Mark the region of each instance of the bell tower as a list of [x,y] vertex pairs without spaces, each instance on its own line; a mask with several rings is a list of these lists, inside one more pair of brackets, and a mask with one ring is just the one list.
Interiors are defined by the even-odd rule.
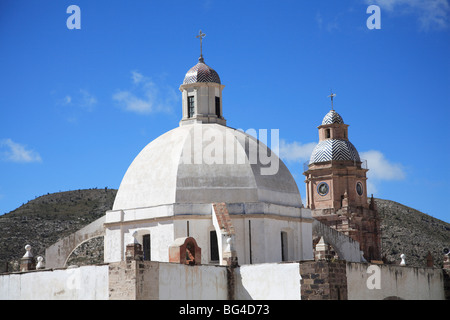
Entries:
[[336,95],[331,92],[331,109],[324,117],[322,123],[318,128],[319,134],[319,142],[311,154],[310,160],[304,171],[307,194],[308,206],[311,210],[314,218],[331,227],[349,236],[360,243],[360,246],[366,260],[381,260],[380,226],[377,212],[373,198],[368,203],[367,192],[367,162],[361,159],[357,150],[349,140],[348,131],[349,125],[345,124],[342,117],[334,110],[333,99]]

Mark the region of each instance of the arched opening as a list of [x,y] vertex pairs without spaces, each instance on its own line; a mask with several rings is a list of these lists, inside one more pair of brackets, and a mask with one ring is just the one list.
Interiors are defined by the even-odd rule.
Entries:
[[99,264],[104,262],[104,236],[98,236],[86,240],[77,245],[70,253],[66,259],[64,266],[66,267],[72,265],[82,266]]

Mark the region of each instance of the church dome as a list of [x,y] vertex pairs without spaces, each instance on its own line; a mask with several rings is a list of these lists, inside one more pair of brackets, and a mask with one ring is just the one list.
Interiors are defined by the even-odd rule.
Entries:
[[221,84],[220,78],[217,72],[213,69],[204,63],[203,58],[200,58],[198,63],[189,70],[186,74],[184,79],[183,84],[188,84],[202,82],[204,83],[209,82]]
[[344,124],[343,118],[335,111],[334,110],[330,110],[325,116],[323,119],[322,124],[322,125],[333,124],[337,123],[338,124]]
[[360,158],[358,153],[356,149],[352,143],[348,140],[332,139],[328,139],[326,140],[320,141],[313,151],[310,158],[310,164],[314,163],[330,161],[349,160],[353,161],[360,162]]
[[249,151],[266,146],[259,141],[246,133],[218,124],[191,124],[178,127],[162,135],[147,145],[134,160],[128,169],[121,183],[112,210],[122,210],[156,206],[168,204],[205,204],[221,202],[229,203],[264,202],[289,206],[302,207],[301,197],[297,185],[290,172],[280,159],[273,152],[270,159],[278,161],[278,171],[273,174],[264,174],[264,169],[268,169],[272,164],[263,165],[259,160],[255,161],[249,156]]

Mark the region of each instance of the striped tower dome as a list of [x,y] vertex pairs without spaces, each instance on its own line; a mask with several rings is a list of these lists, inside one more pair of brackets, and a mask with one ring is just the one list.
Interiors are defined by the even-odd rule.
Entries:
[[348,140],[346,132],[347,132],[347,126],[344,122],[342,117],[334,110],[330,110],[323,119],[322,124],[319,128],[326,130],[335,130],[336,133],[339,128],[341,133],[342,134],[335,134],[321,138],[318,144],[313,151],[310,158],[310,164],[314,163],[332,161],[344,161],[348,160],[360,162],[360,158],[358,152],[352,143]]

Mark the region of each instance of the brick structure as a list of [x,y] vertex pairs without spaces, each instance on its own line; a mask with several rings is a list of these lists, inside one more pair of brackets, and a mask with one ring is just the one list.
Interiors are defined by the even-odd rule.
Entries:
[[158,262],[129,260],[130,261],[125,261],[109,264],[109,275],[108,279],[109,283],[109,300],[151,300],[158,299],[159,281],[158,274],[159,266]]
[[226,265],[236,267],[238,264],[238,260],[234,245],[235,230],[227,207],[226,203],[213,203],[213,221],[217,221],[212,223],[216,226],[217,237],[221,237],[221,242],[224,247],[222,253],[222,265]]
[[369,204],[367,196],[366,175],[368,170],[365,161],[361,160],[356,149],[348,139],[348,125],[343,122],[342,117],[332,109],[325,117],[319,129],[319,143],[314,150],[308,165],[305,169],[308,205],[314,218],[359,242],[366,261],[381,260],[380,222],[373,196]]
[[346,268],[346,262],[341,260],[335,261],[334,262],[323,260],[318,261],[308,261],[300,262],[301,286],[301,300],[347,300],[348,296]]
[[215,203],[214,202],[213,207],[220,229],[222,230],[226,233],[230,235],[234,235],[235,233],[233,225],[226,205],[225,203]]
[[133,244],[128,244],[126,247],[126,261],[134,261],[132,260],[142,261],[143,259],[143,254],[142,245],[138,243],[131,243]]
[[174,243],[169,247],[169,262],[173,262],[182,264],[193,265],[197,265],[201,264],[201,248],[197,244],[194,238],[190,237],[185,237],[187,238],[182,238],[176,239]]

